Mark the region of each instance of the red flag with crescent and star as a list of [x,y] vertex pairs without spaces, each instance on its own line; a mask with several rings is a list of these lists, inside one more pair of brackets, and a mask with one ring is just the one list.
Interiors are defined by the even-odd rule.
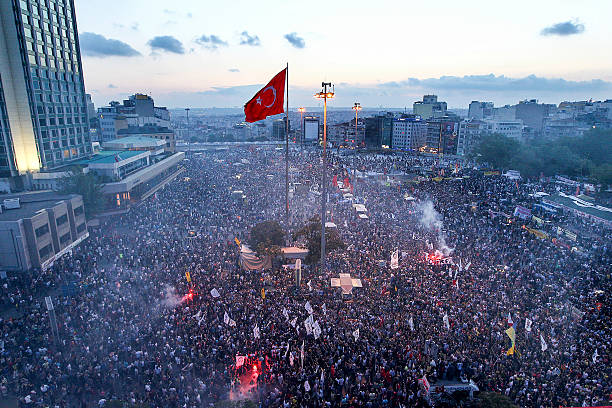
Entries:
[[253,122],[265,119],[266,117],[277,114],[284,113],[284,100],[286,73],[287,69],[283,69],[263,88],[255,94],[255,96],[244,105],[244,110],[246,118],[246,122]]

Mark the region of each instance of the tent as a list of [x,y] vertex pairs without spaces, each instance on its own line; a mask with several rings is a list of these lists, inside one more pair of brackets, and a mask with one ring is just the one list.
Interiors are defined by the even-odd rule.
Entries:
[[242,268],[246,270],[254,270],[271,269],[271,260],[269,256],[267,256],[260,258],[246,245],[242,244],[240,252],[239,263]]

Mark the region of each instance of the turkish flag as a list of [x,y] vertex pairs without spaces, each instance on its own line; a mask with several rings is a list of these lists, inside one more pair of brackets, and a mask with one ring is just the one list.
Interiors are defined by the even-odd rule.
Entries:
[[253,122],[262,120],[271,115],[279,114],[284,112],[284,99],[286,72],[286,68],[280,72],[263,88],[255,94],[255,96],[244,105],[244,110],[246,118],[246,122]]

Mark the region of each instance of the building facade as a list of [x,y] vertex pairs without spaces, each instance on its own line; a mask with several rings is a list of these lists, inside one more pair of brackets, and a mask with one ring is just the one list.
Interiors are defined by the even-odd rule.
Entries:
[[3,177],[13,177],[15,184],[24,183],[23,179],[14,177],[28,173],[53,169],[87,156],[92,153],[77,26],[73,0],[6,0],[0,2],[0,102],[1,130],[0,170]]
[[437,101],[437,95],[424,95],[422,101],[417,101],[413,103],[413,114],[418,115],[424,120],[427,120],[431,118],[437,118],[445,116],[447,113],[447,102]]
[[18,204],[8,206],[3,203],[0,215],[0,269],[8,271],[26,271],[32,269],[46,269],[56,260],[88,237],[87,227],[82,197],[78,195],[58,195],[54,193],[31,193],[6,196],[4,203],[11,201]]
[[468,115],[468,119],[476,119],[481,120],[493,116],[494,105],[493,102],[488,102],[472,101],[469,106]]
[[428,127],[426,122],[421,120],[421,118],[417,116],[395,119],[393,123],[392,143],[391,147],[394,149],[405,150],[417,150],[424,145],[426,140]]
[[365,118],[365,141],[366,147],[375,148],[389,148],[392,144],[393,122],[395,118],[394,114],[391,112],[385,112],[374,116]]

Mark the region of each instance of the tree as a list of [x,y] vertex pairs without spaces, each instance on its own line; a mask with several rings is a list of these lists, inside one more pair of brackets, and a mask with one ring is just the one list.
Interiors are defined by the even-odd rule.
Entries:
[[[305,238],[307,247],[309,252],[304,262],[309,265],[314,265],[319,261],[321,254],[321,220],[319,216],[313,216],[306,225],[296,232],[294,234],[294,239],[301,237]],[[346,245],[342,240],[337,230],[335,229],[326,229],[325,235],[326,243],[326,252],[332,252],[339,249],[345,249]]]
[[518,408],[507,396],[500,394],[492,392],[481,392],[474,400],[470,406],[474,408]]
[[274,255],[280,252],[280,247],[284,244],[285,238],[285,233],[280,224],[275,221],[265,221],[255,225],[251,230],[248,241],[249,245],[259,254],[266,255]]
[[94,174],[90,173],[84,173],[80,168],[76,167],[69,171],[67,176],[61,179],[60,184],[60,191],[67,194],[78,194],[82,196],[85,209],[86,216],[90,218],[99,213],[104,208],[103,195],[101,191],[102,185],[98,183]]
[[493,168],[500,169],[508,169],[511,161],[516,155],[520,149],[520,144],[516,140],[500,134],[487,134],[482,137],[479,142],[474,148],[471,155],[478,161],[482,163],[489,163]]

